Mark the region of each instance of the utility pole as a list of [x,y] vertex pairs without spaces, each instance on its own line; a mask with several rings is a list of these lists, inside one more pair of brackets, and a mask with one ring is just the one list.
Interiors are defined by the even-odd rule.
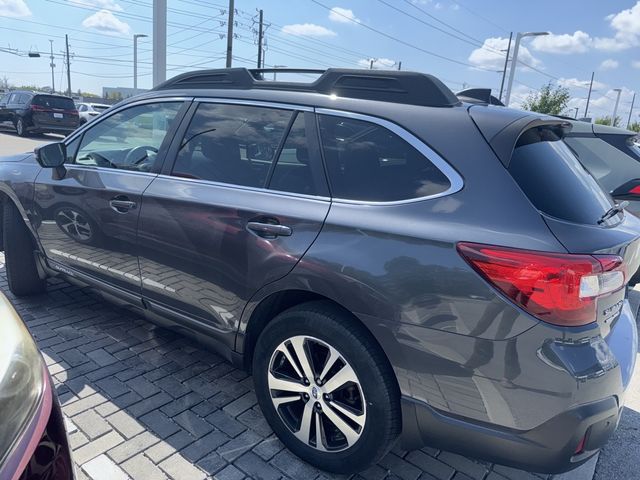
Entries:
[[503,89],[506,76],[508,62],[510,53],[511,45],[513,34],[511,31],[510,35],[505,60],[502,79],[501,85],[500,89],[499,100],[502,101]]
[[264,63],[262,58],[263,44],[263,11],[261,8],[259,11],[259,20],[258,43],[258,51],[257,64],[257,68],[262,68]]
[[370,70],[374,69],[373,68],[374,63],[374,59],[372,58],[370,61]]
[[69,45],[68,38],[68,34],[65,34],[66,52],[66,62],[67,74],[68,92],[68,96],[71,96],[71,83],[70,62]]
[[575,107],[574,106],[575,110],[574,118],[577,119],[578,111],[579,111],[579,107]]
[[166,80],[166,57],[167,35],[167,0],[153,0],[153,25],[152,68],[153,86],[155,87]]
[[629,129],[630,124],[632,115],[633,108],[634,108],[636,94],[634,91],[634,93],[629,114],[627,125],[627,129]]
[[52,80],[51,85],[52,93],[55,93],[55,81],[54,76],[55,78],[54,71],[55,65],[54,61],[53,48],[53,40],[49,40],[50,42],[50,58],[51,78]]
[[229,0],[228,25],[227,39],[226,62],[226,67],[229,68],[232,66],[232,58],[233,40],[234,18],[234,0]]
[[403,61],[399,61],[398,64],[398,71],[399,71],[401,70],[402,62]]
[[588,111],[593,84],[594,78],[594,72],[592,72],[592,74],[589,89],[588,96],[586,104],[584,117],[587,118],[588,118]]

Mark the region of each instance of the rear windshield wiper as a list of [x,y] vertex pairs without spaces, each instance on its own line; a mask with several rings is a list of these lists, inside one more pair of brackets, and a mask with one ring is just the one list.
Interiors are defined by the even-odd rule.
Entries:
[[624,208],[625,208],[629,205],[629,201],[623,201],[617,204],[612,207],[606,212],[600,218],[597,223],[601,224],[618,214],[622,212]]

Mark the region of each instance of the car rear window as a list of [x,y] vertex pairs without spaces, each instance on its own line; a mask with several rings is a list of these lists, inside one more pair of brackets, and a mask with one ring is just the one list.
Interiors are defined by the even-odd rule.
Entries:
[[98,111],[103,111],[109,108],[109,106],[95,105],[92,106],[93,110]]
[[611,197],[602,189],[598,183],[580,163],[567,145],[549,131],[535,129],[525,133],[514,150],[509,167],[509,172],[536,208],[543,213],[555,218],[576,223],[597,225],[598,221],[613,205]]
[[43,107],[50,108],[69,110],[73,110],[76,108],[74,102],[71,98],[67,98],[54,96],[40,95],[36,95],[32,101],[32,105],[38,105]]
[[640,162],[625,153],[612,145],[598,138],[574,137],[565,138],[565,141],[574,151],[577,155],[579,160],[599,182],[605,190],[611,192],[630,180],[640,178]]

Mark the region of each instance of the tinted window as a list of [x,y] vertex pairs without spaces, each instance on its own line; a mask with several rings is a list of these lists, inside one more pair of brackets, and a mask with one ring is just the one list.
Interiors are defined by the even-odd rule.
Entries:
[[299,113],[296,118],[288,135],[275,167],[269,186],[269,189],[311,195],[318,195],[321,190],[318,183],[321,179],[315,172],[310,157],[307,141],[304,114]]
[[579,162],[566,144],[561,141],[539,141],[519,146],[514,150],[508,170],[532,203],[540,211],[553,217],[572,222],[587,224],[596,224],[601,217],[613,204],[610,198]]
[[83,112],[87,110],[87,106],[83,104],[82,104],[78,106],[78,110],[79,112]]
[[449,188],[450,184],[446,176],[418,151],[394,133],[379,125],[363,121],[323,115],[320,119],[320,128],[323,148],[333,196],[338,198],[371,201],[391,201],[415,198],[441,193]]
[[92,108],[94,111],[98,111],[101,112],[109,108],[109,106],[99,105],[93,105]]
[[16,93],[12,93],[9,97],[8,103],[10,103],[12,104],[17,102],[18,98],[19,95]]
[[22,105],[27,104],[30,98],[30,95],[28,94],[19,94],[16,101],[17,103]]
[[272,162],[292,115],[290,111],[250,106],[203,103],[198,108],[185,135],[172,172],[174,176],[212,181],[254,187],[264,187]]
[[42,95],[38,95],[33,98],[32,103],[34,105],[38,105],[47,108],[51,108],[68,110],[72,110],[76,109],[74,101],[70,98],[60,97],[56,96]]
[[591,138],[571,137],[564,140],[574,151],[577,155],[579,160],[600,183],[609,192],[614,190],[623,184],[633,179],[640,178],[640,163],[633,158],[606,142],[597,138]]
[[94,124],[84,133],[81,144],[75,159],[75,164],[143,171],[150,171],[156,160],[158,151],[182,104],[181,102],[162,103],[141,105],[128,108],[110,116],[104,120]]

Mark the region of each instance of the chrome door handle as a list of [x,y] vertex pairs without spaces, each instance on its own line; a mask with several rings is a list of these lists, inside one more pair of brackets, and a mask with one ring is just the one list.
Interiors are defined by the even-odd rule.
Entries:
[[266,237],[288,236],[292,236],[292,229],[289,227],[284,225],[267,223],[251,221],[247,223],[247,228],[252,231],[261,236]]
[[131,210],[136,208],[137,203],[129,200],[116,197],[116,198],[110,200],[109,203],[112,209],[118,213],[126,213]]

